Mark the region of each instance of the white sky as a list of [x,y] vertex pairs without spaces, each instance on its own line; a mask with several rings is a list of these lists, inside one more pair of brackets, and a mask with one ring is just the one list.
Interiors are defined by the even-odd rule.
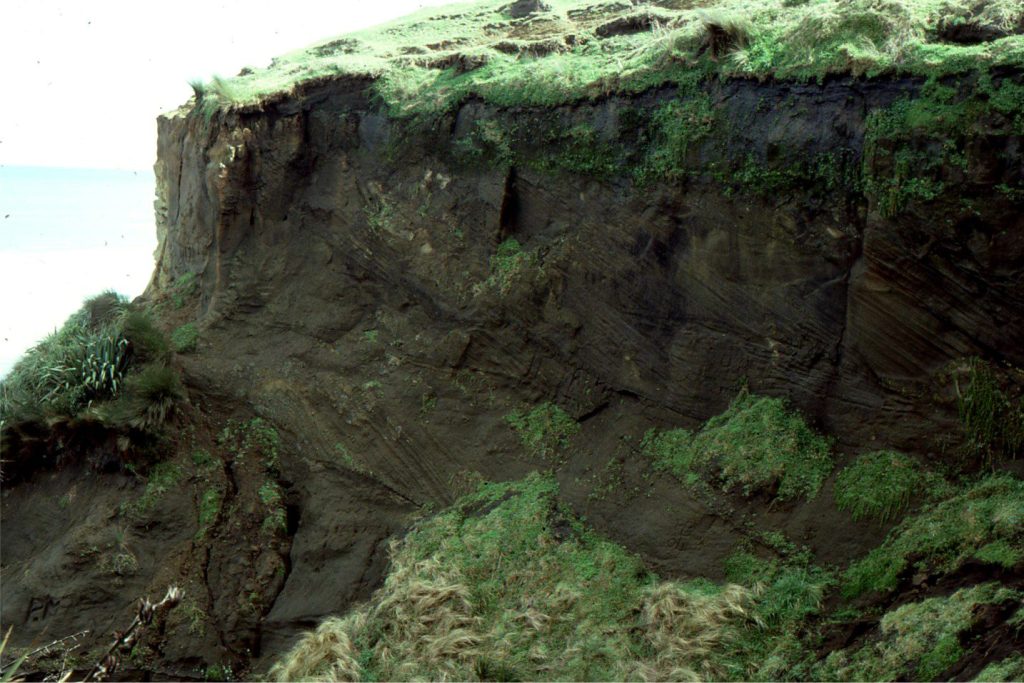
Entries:
[[[186,102],[192,93],[188,80],[234,75],[244,66],[265,66],[274,57],[327,38],[388,21],[427,6],[450,4],[450,0],[285,0],[262,3],[255,0],[174,0],[158,3],[147,0],[86,2],[82,0],[0,0],[0,166],[40,166],[131,169],[151,174],[156,152],[156,116]],[[27,251],[17,248],[16,232],[27,228],[16,209],[0,207],[0,379],[28,347],[59,326],[86,298],[110,287],[132,298],[142,292],[152,271],[156,226],[140,225],[146,237],[131,236],[124,244],[109,243],[107,235],[85,236],[93,241],[72,250],[61,244],[45,244]],[[18,205],[22,212],[46,215],[45,196]],[[61,217],[98,210],[84,206],[65,207]],[[83,223],[94,225],[106,219],[99,213]],[[151,237],[150,247],[138,246]]]
[[3,0],[0,21],[0,164],[150,169],[155,160],[155,117],[184,103],[191,94],[189,79],[235,75],[243,66],[265,66],[271,58],[326,38],[386,21],[427,6],[449,4],[451,0],[335,0],[331,2],[292,0],[265,3],[233,0],[172,0],[168,2],[105,0],[98,2],[39,0]]

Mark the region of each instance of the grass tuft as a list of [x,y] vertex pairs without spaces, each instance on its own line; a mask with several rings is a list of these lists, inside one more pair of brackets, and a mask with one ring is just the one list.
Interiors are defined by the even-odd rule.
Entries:
[[506,416],[505,420],[517,432],[523,445],[531,455],[547,460],[554,459],[558,453],[566,448],[571,437],[579,431],[579,424],[569,415],[557,405],[547,402],[538,405],[530,410],[516,410]]
[[890,593],[898,587],[902,575],[911,568],[918,572],[948,573],[979,553],[1001,564],[1024,555],[1024,481],[1009,475],[992,475],[969,486],[963,493],[927,508],[919,514],[906,519],[891,532],[883,544],[849,567],[843,578],[843,594],[850,599],[871,591]]
[[854,519],[858,521],[870,517],[882,522],[893,520],[906,508],[915,497],[925,500],[950,492],[949,485],[938,475],[924,471],[916,461],[906,455],[893,451],[884,450],[864,454],[858,457],[855,462],[840,472],[835,483],[835,498],[838,509],[851,512]]
[[654,460],[656,467],[666,469],[688,484],[695,484],[702,474],[708,473],[720,480],[726,490],[739,489],[746,495],[761,491],[779,500],[787,500],[802,496],[812,500],[833,467],[829,441],[813,432],[798,414],[790,411],[782,400],[756,396],[744,390],[721,415],[712,418],[693,436],[684,430],[673,430],[659,434],[650,430],[640,445]]
[[198,330],[195,323],[187,323],[174,330],[171,334],[170,341],[174,348],[175,352],[184,354],[193,352],[196,349],[199,336]]

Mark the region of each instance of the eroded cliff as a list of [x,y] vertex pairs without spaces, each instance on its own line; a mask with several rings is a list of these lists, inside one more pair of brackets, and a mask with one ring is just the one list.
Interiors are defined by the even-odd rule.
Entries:
[[[852,519],[836,508],[831,475],[817,495],[781,501],[776,488],[698,494],[663,472],[655,474],[640,442],[650,428],[693,427],[725,410],[741,391],[787,399],[816,429],[834,437],[837,467],[864,452],[898,448],[932,467],[980,468],[984,455],[963,424],[963,392],[980,357],[1006,396],[1017,398],[1024,352],[1024,247],[1021,70],[1002,66],[938,78],[828,76],[817,82],[705,77],[574,99],[558,105],[504,105],[470,95],[432,115],[401,116],[379,98],[379,81],[363,76],[322,77],[255,104],[209,110],[199,100],[159,120],[157,264],[147,301],[165,302],[183,281],[199,283],[182,307],[164,310],[167,321],[198,325],[198,348],[178,359],[191,396],[186,429],[172,439],[182,468],[162,506],[127,519],[100,510],[96,530],[118,519],[135,541],[136,570],[115,593],[121,596],[176,579],[194,599],[189,616],[167,626],[157,658],[172,670],[215,662],[262,666],[310,626],[370,595],[386,567],[385,540],[407,527],[414,514],[448,505],[476,479],[515,480],[538,468],[554,471],[563,501],[662,576],[723,578],[726,559],[745,538],[772,529],[810,547],[818,563],[844,566],[880,543],[888,526]],[[4,493],[4,561],[22,570],[85,577],[55,592],[47,578],[4,582],[4,622],[18,624],[17,642],[86,627],[122,606],[93,607],[106,574],[67,566],[57,539],[72,549],[83,521],[59,516],[27,538],[12,538],[9,519],[40,503],[39,487],[66,488],[67,470]],[[510,417],[538,405],[555,405],[581,429],[552,451],[525,448]],[[123,496],[91,475],[82,481],[95,510]],[[65,605],[52,613],[32,606],[42,599]],[[142,485],[121,477],[118,485],[137,493]],[[473,62],[436,67],[472,72]],[[1004,438],[1001,454],[1019,448]]]

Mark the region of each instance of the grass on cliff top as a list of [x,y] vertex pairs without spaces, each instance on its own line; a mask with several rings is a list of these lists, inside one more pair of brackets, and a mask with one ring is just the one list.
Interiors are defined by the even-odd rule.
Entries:
[[[500,105],[550,105],[617,92],[638,91],[663,83],[693,80],[694,74],[760,78],[820,79],[831,74],[897,74],[942,75],[1024,63],[1023,7],[1018,0],[993,0],[984,3],[956,0],[667,0],[636,5],[608,0],[546,0],[547,10],[522,18],[512,18],[507,0],[484,1],[425,10],[387,24],[331,39],[275,59],[266,69],[245,69],[238,76],[193,83],[204,110],[253,105],[311,79],[351,76],[376,78],[376,93],[396,116],[431,114],[446,110],[471,94]],[[973,33],[986,39],[969,45],[950,41],[955,34]]]

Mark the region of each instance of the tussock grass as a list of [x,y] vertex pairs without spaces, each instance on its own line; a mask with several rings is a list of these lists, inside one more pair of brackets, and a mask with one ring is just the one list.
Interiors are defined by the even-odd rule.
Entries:
[[535,474],[520,483],[484,486],[435,518],[422,523],[391,548],[391,569],[384,585],[370,601],[342,617],[329,619],[307,636],[269,672],[272,678],[283,680],[624,680],[693,680],[722,677],[714,654],[736,639],[737,628],[757,627],[752,615],[754,595],[738,585],[718,586],[705,582],[658,582],[633,555],[591,533],[557,505],[555,481]]
[[992,475],[969,486],[961,493],[940,503],[931,505],[919,514],[906,519],[891,532],[883,544],[849,567],[843,578],[843,592],[848,597],[855,597],[870,591],[887,593],[896,589],[905,570],[912,568],[919,572],[945,573],[953,571],[971,557],[988,558],[1006,566],[1012,566],[1024,560],[1024,481],[1009,475]]
[[[833,74],[914,74],[932,77],[1024,62],[1024,39],[1019,35],[1024,9],[1017,0],[994,0],[984,3],[954,0],[700,0],[638,13],[629,4],[575,0],[551,0],[547,10],[527,20],[509,20],[504,0],[487,1],[422,11],[394,22],[326,41],[278,58],[266,69],[246,69],[238,77],[193,84],[200,107],[209,112],[218,108],[257,105],[308,80],[344,77],[373,78],[376,91],[394,116],[429,115],[444,111],[471,94],[500,105],[552,105],[619,92],[631,92],[686,78],[690,73],[749,78],[820,79]],[[956,33],[981,36],[977,41],[957,42],[951,37]],[[626,31],[606,30],[617,21],[636,27]]]
[[939,498],[950,493],[953,489],[939,475],[925,470],[913,459],[896,451],[885,450],[862,454],[852,464],[841,471],[836,479],[835,496],[837,507],[841,510],[850,511],[855,521],[871,517],[883,522],[895,519],[914,499],[925,500]]
[[33,415],[46,414],[74,415],[94,401],[113,397],[121,390],[130,356],[128,345],[119,322],[128,304],[124,297],[109,291],[91,298],[58,329],[27,351],[0,385],[0,420],[12,421]]
[[726,490],[739,489],[747,496],[755,492],[765,492],[782,501],[802,496],[814,498],[833,466],[829,441],[813,432],[798,414],[790,411],[782,400],[754,395],[743,390],[724,413],[712,418],[695,434],[679,429],[659,433],[651,429],[640,444],[643,450],[654,459],[655,467],[669,471],[689,485],[697,484],[703,475],[719,480]]

